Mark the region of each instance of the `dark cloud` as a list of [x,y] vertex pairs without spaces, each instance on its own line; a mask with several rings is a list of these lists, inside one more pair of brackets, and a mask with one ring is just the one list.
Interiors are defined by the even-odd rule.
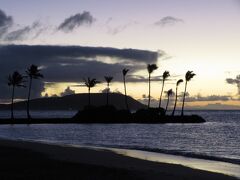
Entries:
[[59,30],[63,31],[67,33],[72,31],[76,28],[77,28],[82,25],[91,25],[95,20],[95,18],[89,13],[91,12],[84,11],[83,13],[79,13],[69,17],[70,18],[67,18],[59,25],[58,30]]
[[60,96],[63,96],[75,94],[75,91],[70,89],[69,85],[64,91],[64,92],[61,93]]
[[178,23],[182,23],[185,22],[181,19],[170,16],[167,16],[160,19],[160,20],[154,23],[154,25],[159,26],[165,27],[166,26],[170,26],[174,25]]
[[13,31],[8,33],[4,38],[5,41],[20,41],[24,40],[28,38],[29,38],[32,34],[34,38],[38,36],[40,32],[41,31],[37,29],[40,27],[40,23],[37,21],[35,22],[30,26],[26,26],[17,30]]
[[[113,76],[114,76],[114,81],[122,81],[122,76],[121,71],[124,67],[130,69],[130,74],[146,68],[146,63],[156,63],[158,58],[158,57],[162,55],[157,52],[133,49],[118,49],[114,48],[92,47],[70,46],[39,46],[17,45],[2,45],[0,48],[0,71],[1,69],[0,86],[1,91],[0,95],[0,99],[9,95],[9,89],[6,84],[6,77],[15,70],[19,70],[21,72],[25,72],[26,68],[32,64],[35,64],[41,67],[45,82],[81,82],[83,77],[89,77],[100,78],[107,74]],[[40,94],[44,88],[44,83],[38,80],[38,84],[36,81],[36,89],[34,89],[35,97],[40,96]],[[109,59],[114,59],[114,63],[109,63],[103,62],[104,58]],[[128,81],[138,82],[139,80],[129,76]],[[26,97],[26,90],[21,90],[22,99]]]
[[236,85],[238,89],[238,95],[240,95],[240,75],[237,75],[239,76],[235,76],[237,77],[233,79],[234,78],[227,78],[226,81],[228,84]]
[[[0,79],[0,91],[1,89],[0,97],[1,103],[2,101],[3,100],[10,99],[11,97],[12,87],[9,87],[7,84],[7,76],[2,76]],[[42,93],[45,89],[44,86],[44,82],[41,80],[34,80],[32,86],[31,94],[31,98],[36,98],[41,97],[41,91]],[[18,99],[26,99],[28,91],[28,89],[26,88],[17,88],[15,91],[15,98]],[[26,82],[25,85],[28,85],[28,82]],[[21,71],[21,73],[24,73],[24,71]],[[8,71],[9,74],[13,72],[9,72]],[[7,72],[4,71],[6,74]]]
[[0,10],[0,36],[1,38],[3,34],[5,34],[12,25],[13,23],[13,18],[11,16],[7,16],[4,11]]

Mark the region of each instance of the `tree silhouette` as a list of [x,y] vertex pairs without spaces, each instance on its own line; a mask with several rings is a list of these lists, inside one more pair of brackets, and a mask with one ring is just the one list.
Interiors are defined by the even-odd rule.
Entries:
[[162,84],[162,88],[160,96],[159,105],[159,109],[161,107],[162,97],[162,95],[164,88],[165,81],[170,75],[169,71],[165,71],[162,76],[163,77]]
[[109,89],[110,83],[113,79],[114,78],[110,76],[106,76],[104,77],[107,83],[107,107],[109,104],[109,93],[110,87]]
[[27,106],[27,116],[29,120],[31,118],[29,110],[30,100],[31,91],[32,85],[32,80],[35,79],[43,78],[43,76],[40,72],[40,68],[39,70],[38,66],[34,65],[32,65],[27,69],[26,74],[28,75],[29,79],[29,89],[28,93]]
[[165,110],[165,114],[166,114],[168,107],[170,96],[174,95],[173,94],[173,91],[174,90],[170,89],[166,92],[167,96],[167,101]]
[[96,84],[101,83],[95,79],[96,78],[92,79],[88,77],[87,79],[84,79],[85,86],[88,88],[88,106],[92,105],[91,104],[91,100],[90,97],[91,99],[90,94],[91,88],[95,86]]
[[126,76],[129,70],[129,69],[124,68],[122,71],[123,77],[124,87],[125,97],[125,101],[126,109],[129,110],[129,108],[127,100],[127,95],[126,82]]
[[13,109],[13,105],[15,90],[16,87],[27,87],[24,84],[25,81],[24,80],[25,77],[21,75],[18,71],[14,71],[16,72],[13,72],[13,74],[8,76],[8,86],[12,86],[12,95],[11,99],[12,97],[11,104],[11,119],[14,119]]
[[181,79],[179,79],[176,84],[176,89],[175,100],[174,107],[172,112],[172,116],[174,116],[177,103],[178,91],[178,86],[184,81]]
[[151,73],[158,68],[156,64],[148,64],[147,67],[149,78],[148,76],[149,88],[148,103],[148,108],[150,108],[151,94]]
[[187,73],[185,75],[185,88],[183,96],[183,100],[182,107],[181,116],[185,115],[184,114],[184,109],[185,99],[187,87],[188,80],[189,82],[196,74],[193,73],[193,71],[187,71]]

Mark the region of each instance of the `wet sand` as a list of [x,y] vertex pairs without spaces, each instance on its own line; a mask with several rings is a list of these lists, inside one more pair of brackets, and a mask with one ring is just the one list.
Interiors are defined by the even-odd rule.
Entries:
[[195,180],[206,179],[230,180],[237,179],[226,175],[193,169],[179,165],[147,161],[121,155],[108,150],[70,147],[30,142],[4,140],[0,140],[0,179],[77,179],[105,179],[109,180],[120,179],[148,179],[152,180],[159,179],[169,180],[184,179],[193,179]]

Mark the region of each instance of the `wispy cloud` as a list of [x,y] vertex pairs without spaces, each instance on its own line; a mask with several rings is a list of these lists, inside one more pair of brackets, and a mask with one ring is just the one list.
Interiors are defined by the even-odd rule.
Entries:
[[86,25],[91,25],[96,19],[92,16],[90,12],[86,11],[82,12],[84,13],[79,13],[74,15],[67,18],[59,25],[57,29],[62,31],[66,33],[71,32],[75,29],[79,27],[79,26]]
[[183,21],[182,19],[170,16],[167,16],[160,19],[160,20],[154,23],[154,25],[164,27],[168,26],[172,26],[179,23],[184,23],[184,19]]
[[109,18],[106,24],[107,25],[108,33],[112,35],[116,35],[122,32],[128,28],[139,23],[135,22],[137,21],[132,21],[122,25],[115,26],[113,27],[110,22],[113,20],[110,18]]
[[13,18],[11,16],[7,16],[5,12],[1,10],[0,11],[0,37],[1,39],[2,35],[4,35],[13,24]]
[[42,29],[40,29],[41,25],[39,21],[34,22],[31,26],[26,26],[22,28],[16,30],[8,33],[8,34],[5,35],[4,40],[5,41],[21,41],[27,39],[31,36],[34,38],[36,38],[42,31]]

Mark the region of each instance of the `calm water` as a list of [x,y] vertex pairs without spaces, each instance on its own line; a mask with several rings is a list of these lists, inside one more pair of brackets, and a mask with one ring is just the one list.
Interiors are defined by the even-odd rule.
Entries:
[[[7,125],[0,126],[0,138],[34,140],[64,144],[87,145],[110,147],[116,147],[151,151],[188,156],[225,161],[240,164],[240,111],[187,111],[188,114],[198,114],[204,117],[207,121],[207,123],[201,124],[161,124],[157,125],[145,124],[124,124],[106,125],[102,124],[82,125],[78,124],[60,125],[13,125],[15,126]],[[34,117],[71,117],[75,112],[69,111],[56,111],[46,112],[36,111],[32,113]],[[0,111],[0,118],[9,116],[9,112]],[[15,116],[21,117],[25,116],[25,112],[18,111]]]

